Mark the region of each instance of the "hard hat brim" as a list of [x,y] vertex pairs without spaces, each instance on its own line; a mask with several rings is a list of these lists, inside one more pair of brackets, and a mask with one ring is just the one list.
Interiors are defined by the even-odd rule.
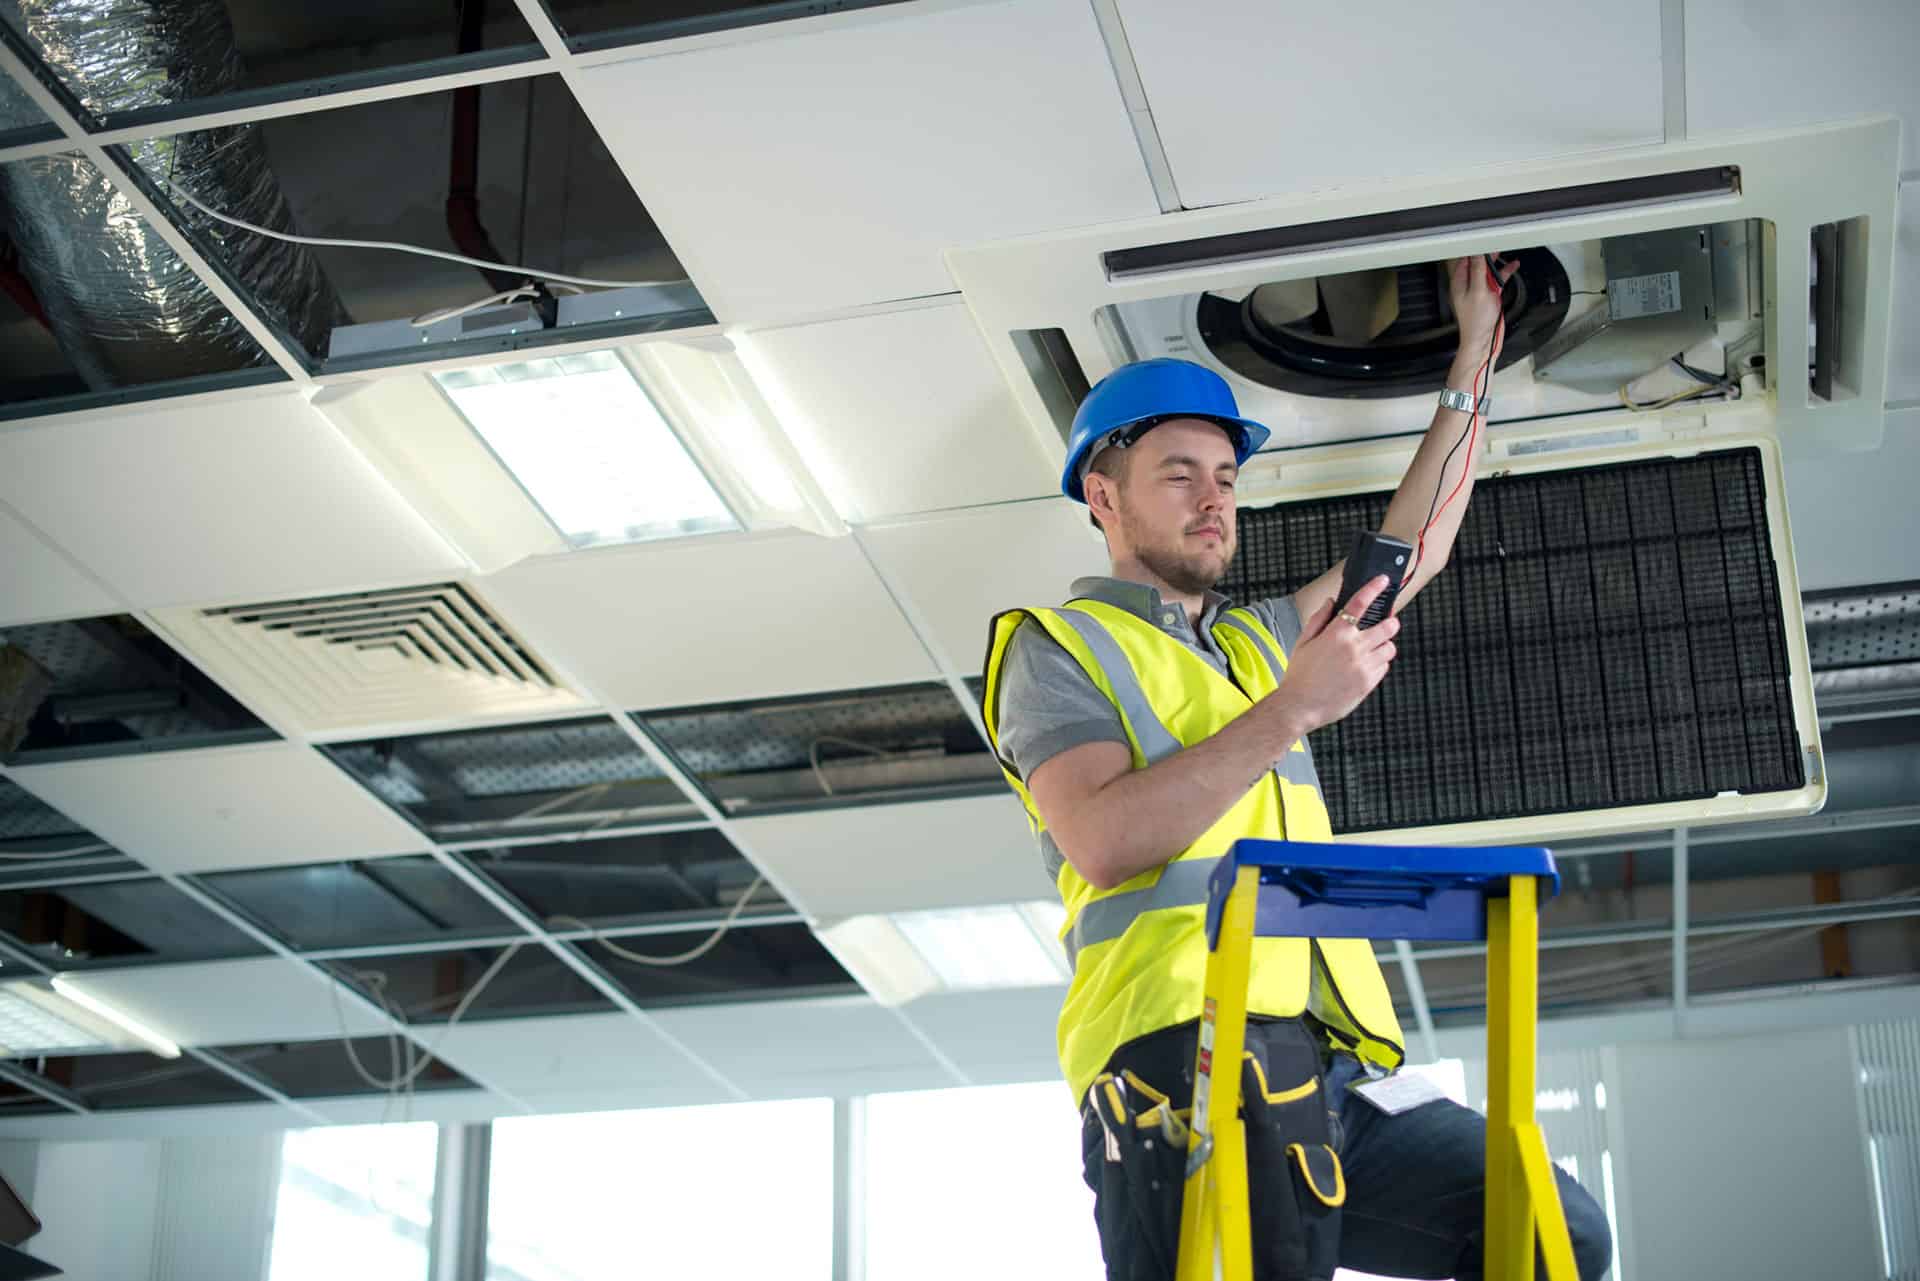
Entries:
[[1085,504],[1082,470],[1084,461],[1094,453],[1096,444],[1115,433],[1127,431],[1144,423],[1149,424],[1146,431],[1164,422],[1181,419],[1194,419],[1214,423],[1227,430],[1235,445],[1236,464],[1241,466],[1266,443],[1271,433],[1265,425],[1250,419],[1200,412],[1183,412],[1178,410],[1150,415],[1111,427],[1099,438],[1089,441],[1067,459],[1062,478],[1062,493],[1075,501]]

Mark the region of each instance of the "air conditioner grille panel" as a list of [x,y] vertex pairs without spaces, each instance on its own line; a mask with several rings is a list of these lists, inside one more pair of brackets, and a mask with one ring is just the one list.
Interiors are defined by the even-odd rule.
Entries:
[[524,718],[570,712],[585,706],[478,596],[458,582],[172,612],[162,615],[182,646],[227,687],[275,710],[309,732],[328,733],[424,723],[468,721],[481,717]]
[[[1570,812],[1801,788],[1805,780],[1788,679],[1787,647],[1757,449],[1564,472],[1488,479],[1478,486],[1448,569],[1404,613],[1399,659],[1378,693],[1344,722],[1316,733],[1311,743],[1335,831],[1356,832]],[[1380,528],[1389,494],[1313,501],[1239,513],[1239,558],[1221,588],[1240,600],[1290,594],[1343,556],[1357,530]]]

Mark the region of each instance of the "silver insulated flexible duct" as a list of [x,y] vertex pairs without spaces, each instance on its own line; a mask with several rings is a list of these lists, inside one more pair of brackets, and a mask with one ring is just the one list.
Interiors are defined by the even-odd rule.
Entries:
[[[99,170],[80,155],[55,155],[0,167],[5,229],[19,249],[22,264],[66,356],[90,388],[102,390],[259,364],[263,358],[250,335]],[[28,40],[96,118],[206,97],[241,85],[241,69],[230,22],[221,0],[0,0],[0,15]],[[171,180],[211,207],[256,224],[291,230],[291,219],[255,126],[239,126],[141,142],[128,150],[155,180]],[[224,245],[220,256],[273,321],[312,350],[320,349],[342,309],[308,250],[204,221],[205,234]],[[11,82],[0,85],[0,128],[33,123],[38,116]]]

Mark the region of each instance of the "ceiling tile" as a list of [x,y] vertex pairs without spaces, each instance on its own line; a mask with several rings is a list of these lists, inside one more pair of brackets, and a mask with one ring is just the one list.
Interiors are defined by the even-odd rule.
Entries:
[[926,653],[851,539],[792,534],[757,538],[713,538],[589,552],[525,562],[483,581],[486,595],[547,659],[601,697],[630,711],[923,681],[937,675]]
[[962,303],[755,332],[745,342],[755,358],[755,373],[777,389],[783,419],[843,513],[860,520],[1042,496],[1058,486],[1053,466],[1039,446]]
[[931,994],[902,1007],[909,1020],[978,1085],[1052,1080],[1059,1076],[1056,1048],[1056,1022],[1068,988],[1064,985],[1044,987]]
[[627,1107],[726,1101],[725,1090],[694,1066],[671,1042],[630,1014],[614,1013],[488,1020],[460,1024],[444,1034],[443,1057],[463,1073],[534,1103],[538,1096],[620,1092]]
[[85,574],[12,513],[0,507],[0,625],[124,612],[113,596]]
[[342,860],[421,851],[423,837],[317,752],[300,745],[278,744],[167,752],[10,768],[13,780],[151,868],[171,874]]
[[1091,10],[1080,0],[1029,0],[1025,3],[910,6],[824,31],[766,31],[765,37],[585,70],[574,81],[583,106],[713,310],[726,322],[762,321],[953,290],[939,253],[950,246],[1047,229],[1154,214],[1158,208]]
[[1871,113],[1890,113],[1904,117],[1903,169],[1920,168],[1920,74],[1916,74],[1915,55],[1920,48],[1920,7],[1907,0],[1850,0],[1817,8],[1742,0],[1688,0],[1685,9],[1687,123],[1689,135],[1823,123]]
[[741,820],[734,827],[744,848],[771,876],[797,908],[815,918],[969,905],[996,904],[1043,898],[1053,893],[1019,802],[1009,792],[1002,795],[796,813]]
[[1661,140],[1660,0],[1599,7],[1573,0],[1507,0],[1476,7],[1470,22],[1450,8],[1406,0],[1364,5],[1299,7],[1240,0],[1196,6],[1181,0],[1118,0],[1129,43],[1183,204],[1189,208],[1405,176]]
[[1061,497],[1047,500],[889,522],[863,530],[860,535],[890,580],[910,599],[948,661],[962,674],[976,675],[982,672],[990,618],[1008,608],[1057,604],[1067,599],[1074,578],[1110,572],[1102,537],[1090,527],[1085,507]]
[[1911,580],[1914,576],[1912,483],[1920,473],[1920,407],[1886,414],[1884,435],[1876,450],[1861,452],[1823,450],[1793,459],[1784,470],[1796,566],[1802,591]]
[[[1888,376],[1885,395],[1888,402],[1908,402],[1920,400],[1920,179],[1904,183],[1900,190],[1899,220],[1894,264],[1892,325],[1887,362]],[[1909,133],[1920,129],[1920,116],[1909,129]]]
[[275,598],[424,580],[464,572],[465,564],[296,390],[246,391],[27,421],[0,432],[0,498],[139,609],[176,604]]
[[337,1014],[327,981],[306,965],[276,957],[69,973],[68,978],[76,988],[116,1008],[184,1047],[337,1038],[343,1026],[353,1036],[381,1034],[386,1028],[364,1003],[343,992]]
[[926,1088],[954,1084],[931,1055],[894,1014],[865,996],[679,1008],[651,1011],[661,1027],[753,1097],[850,1094],[880,1088]]

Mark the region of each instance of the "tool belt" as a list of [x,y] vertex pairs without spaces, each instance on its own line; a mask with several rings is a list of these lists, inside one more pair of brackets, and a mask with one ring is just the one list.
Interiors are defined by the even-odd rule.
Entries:
[[[1245,1122],[1254,1275],[1257,1281],[1329,1281],[1337,1265],[1340,1213],[1346,1195],[1335,1119],[1321,1083],[1324,1061],[1319,1040],[1302,1019],[1263,1019],[1249,1018],[1241,1079],[1242,1115]],[[1096,1212],[1109,1281],[1173,1281],[1188,1149],[1197,1025],[1190,1022],[1142,1036],[1118,1049],[1090,1089],[1082,1115],[1086,1180],[1096,1193]]]

